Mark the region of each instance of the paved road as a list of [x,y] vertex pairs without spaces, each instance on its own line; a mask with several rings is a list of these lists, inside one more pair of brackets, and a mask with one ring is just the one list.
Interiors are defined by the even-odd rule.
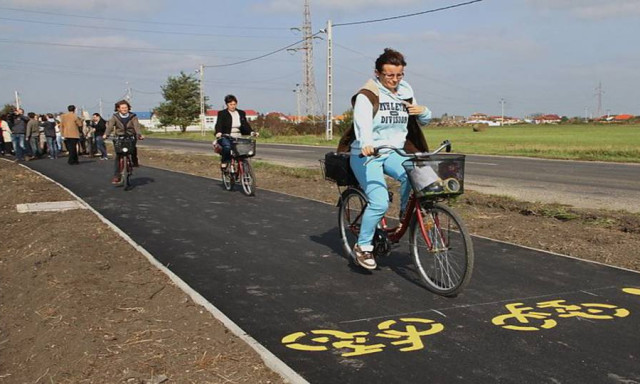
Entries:
[[[640,164],[629,164],[552,160],[528,158],[470,155],[467,158],[465,185],[471,189],[487,193],[510,196],[526,201],[556,202],[586,208],[622,209],[633,212],[640,212]],[[288,145],[267,144],[259,143],[257,158],[290,166],[318,167],[318,160],[332,148]],[[180,149],[192,152],[211,153],[211,147],[208,143],[180,140],[150,139],[145,141],[144,145],[156,147]]]
[[42,160],[25,164],[64,184],[121,229],[307,381],[314,383],[610,383],[640,382],[640,274],[474,237],[476,266],[471,284],[461,296],[450,300],[428,293],[415,275],[406,244],[400,244],[387,259],[380,260],[381,269],[371,274],[349,268],[338,243],[335,207],[259,189],[255,198],[246,198],[239,190],[225,192],[220,181],[144,167],[135,170],[133,190],[126,192],[109,185],[112,163],[81,159],[80,166],[67,166],[65,158],[52,161]]

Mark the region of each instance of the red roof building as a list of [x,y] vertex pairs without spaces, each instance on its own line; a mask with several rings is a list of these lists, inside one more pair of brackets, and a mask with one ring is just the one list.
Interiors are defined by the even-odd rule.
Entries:
[[614,117],[614,121],[626,121],[630,120],[634,118],[634,116],[629,114],[622,114]]

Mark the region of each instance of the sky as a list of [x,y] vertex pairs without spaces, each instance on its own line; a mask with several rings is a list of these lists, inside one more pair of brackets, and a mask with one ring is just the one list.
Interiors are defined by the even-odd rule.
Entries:
[[[600,113],[640,115],[640,0],[484,0],[451,9],[385,21],[350,25],[339,25],[413,14],[466,2],[469,0],[310,0],[312,32],[318,33],[313,45],[313,66],[316,94],[316,109],[326,111],[327,37],[322,31],[330,19],[333,26],[333,115],[349,110],[351,97],[373,74],[375,60],[387,46],[403,53],[406,59],[405,78],[413,87],[418,103],[429,107],[437,118],[443,114],[467,116],[476,112],[498,115],[520,117],[542,112],[568,116],[596,116],[600,99]],[[296,114],[298,110],[296,84],[303,83],[303,51],[283,49],[300,41],[305,0],[265,0],[203,1],[139,0],[120,3],[104,0],[0,0],[0,104],[12,103],[17,90],[26,110],[38,113],[64,111],[69,103],[97,113],[102,99],[103,114],[110,115],[115,101],[122,99],[130,88],[133,111],[150,111],[162,101],[161,86],[182,71],[198,77],[197,68],[204,64],[204,90],[213,109],[222,109],[225,94],[236,94],[241,109]]]

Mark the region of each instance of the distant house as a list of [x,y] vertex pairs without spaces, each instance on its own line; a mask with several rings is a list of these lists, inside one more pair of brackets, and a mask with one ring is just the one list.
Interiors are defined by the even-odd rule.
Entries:
[[158,126],[159,122],[159,121],[153,112],[133,112],[137,116],[140,123],[142,125],[147,129],[154,129]]
[[556,114],[547,114],[545,115],[538,116],[533,119],[534,124],[556,124],[561,122],[561,117]]
[[506,116],[502,117],[503,116],[489,116],[488,120],[496,122],[501,123],[501,125],[510,125],[517,124],[522,122],[522,120],[518,118]]
[[501,124],[500,123],[490,118],[487,114],[481,113],[474,113],[466,120],[466,124],[482,124],[490,126],[498,126]]
[[352,118],[352,116],[348,116],[344,114],[340,114],[342,115],[334,116],[333,117],[333,122],[338,125],[343,124],[347,118]]
[[480,113],[476,112],[469,116],[468,121],[471,120],[477,120],[475,121],[482,120],[488,120],[488,115],[483,113]]
[[[282,121],[295,121],[290,119],[292,118],[296,119],[296,116],[288,116],[283,113],[279,112],[270,112],[265,115],[266,118],[271,119],[277,118],[278,119]],[[303,117],[300,117],[302,121],[303,121]]]
[[442,118],[440,119],[441,123],[446,124],[461,124],[465,122],[466,120],[467,119],[463,116],[455,115],[450,115],[446,114],[440,117]]
[[281,114],[277,112],[272,112],[267,115],[278,114],[283,115],[279,118],[283,121],[282,117],[285,117],[287,121],[294,123],[304,122],[308,120],[308,116],[288,115]]
[[619,122],[625,122],[630,120],[634,118],[634,116],[629,114],[619,114],[621,115],[617,115],[614,117],[614,121]]

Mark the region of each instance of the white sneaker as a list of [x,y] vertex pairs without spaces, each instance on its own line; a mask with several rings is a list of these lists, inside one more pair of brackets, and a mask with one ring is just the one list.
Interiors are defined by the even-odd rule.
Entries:
[[377,268],[377,264],[373,255],[371,251],[362,251],[359,245],[355,244],[353,251],[356,256],[356,262],[362,267],[368,270],[374,270]]

